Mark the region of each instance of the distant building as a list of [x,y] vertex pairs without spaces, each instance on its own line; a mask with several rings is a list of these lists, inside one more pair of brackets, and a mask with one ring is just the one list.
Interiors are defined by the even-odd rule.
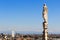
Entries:
[[15,37],[15,33],[16,32],[12,31],[12,37]]

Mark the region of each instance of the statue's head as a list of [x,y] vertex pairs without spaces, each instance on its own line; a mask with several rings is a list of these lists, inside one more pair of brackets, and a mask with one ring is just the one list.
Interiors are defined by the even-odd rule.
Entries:
[[44,6],[46,6],[46,3],[44,3]]

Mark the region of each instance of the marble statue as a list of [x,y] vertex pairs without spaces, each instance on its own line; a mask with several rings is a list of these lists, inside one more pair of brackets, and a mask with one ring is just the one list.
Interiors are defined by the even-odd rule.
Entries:
[[48,10],[46,4],[44,4],[43,9],[43,14],[42,12],[44,21],[43,24],[43,36],[42,40],[48,40],[48,28],[47,30],[48,24]]

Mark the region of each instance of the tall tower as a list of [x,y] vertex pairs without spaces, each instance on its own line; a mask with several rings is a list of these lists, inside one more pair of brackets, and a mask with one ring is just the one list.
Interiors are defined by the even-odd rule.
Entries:
[[43,26],[43,34],[42,38],[43,36],[42,40],[48,40],[48,10],[46,4],[44,4],[43,7],[43,14],[42,12],[43,16],[43,21],[44,19]]

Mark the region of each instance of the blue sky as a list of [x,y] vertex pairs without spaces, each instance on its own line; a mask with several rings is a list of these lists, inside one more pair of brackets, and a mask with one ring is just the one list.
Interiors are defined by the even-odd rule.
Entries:
[[[42,12],[43,6],[45,0],[0,0],[0,31],[10,31],[14,29],[16,31],[29,31],[42,32],[42,27],[43,29],[42,24],[43,20],[42,16]],[[51,32],[58,32],[56,33],[60,32],[60,17],[59,19],[60,15],[60,0],[46,0],[46,3],[48,7],[48,20],[49,18],[48,23],[49,21],[48,27],[48,31]]]

